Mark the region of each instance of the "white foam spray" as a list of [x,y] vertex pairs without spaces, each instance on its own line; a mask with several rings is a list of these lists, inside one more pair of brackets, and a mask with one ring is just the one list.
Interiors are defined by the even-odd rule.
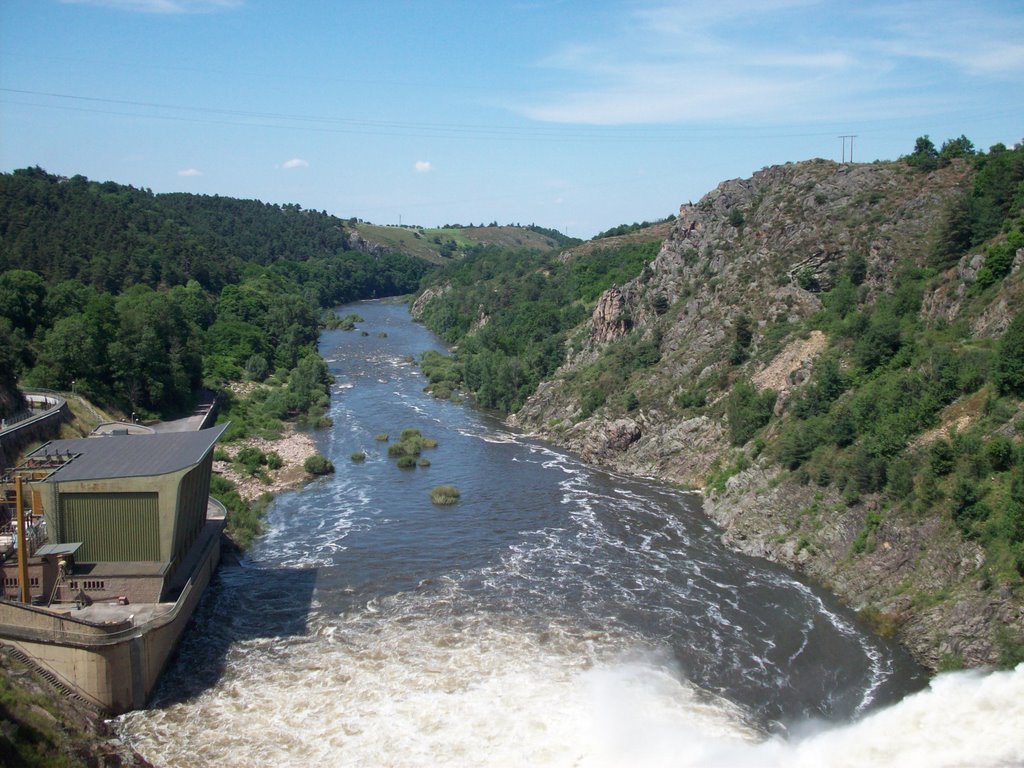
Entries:
[[193,699],[126,715],[117,721],[118,732],[154,764],[187,768],[191,766],[575,766],[581,768],[654,768],[871,766],[1012,766],[1024,763],[1024,665],[1008,672],[942,674],[925,690],[849,725],[805,724],[791,728],[788,738],[765,735],[742,708],[693,687],[666,656],[647,647],[637,650],[635,638],[554,625],[541,629],[527,619],[486,613],[437,615],[439,606],[402,597],[380,600],[374,610],[332,619],[316,618],[304,638],[244,640],[229,649],[225,673],[216,685]]

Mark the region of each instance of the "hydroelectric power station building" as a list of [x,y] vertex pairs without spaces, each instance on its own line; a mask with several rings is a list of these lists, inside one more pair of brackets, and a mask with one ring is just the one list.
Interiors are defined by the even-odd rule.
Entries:
[[71,689],[106,712],[116,713],[143,706],[219,561],[224,508],[209,498],[213,448],[227,425],[198,431],[136,435],[122,434],[48,442],[27,456],[21,465],[7,471],[0,482],[0,523],[15,531],[19,503],[24,526],[24,545],[3,556],[0,610],[0,643],[14,647]]

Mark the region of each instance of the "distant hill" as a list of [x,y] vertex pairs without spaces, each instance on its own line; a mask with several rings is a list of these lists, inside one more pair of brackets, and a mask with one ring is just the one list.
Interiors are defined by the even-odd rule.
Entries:
[[570,238],[555,231],[533,226],[505,225],[430,228],[374,225],[366,222],[349,222],[353,235],[351,239],[351,246],[371,253],[399,252],[438,264],[443,264],[461,258],[471,249],[482,246],[496,246],[501,248],[546,251],[581,243],[578,239]]
[[179,193],[161,194],[111,182],[93,182],[82,176],[60,177],[35,167],[0,175],[0,272],[13,269],[32,270],[52,283],[72,278],[102,291],[117,292],[135,284],[174,286],[194,279],[206,289],[215,291],[237,281],[246,264],[268,265],[278,261],[302,262],[336,255],[351,250],[344,219],[292,205],[277,205],[225,197]]
[[626,246],[654,242],[660,243],[668,237],[674,226],[674,219],[670,219],[651,224],[647,224],[633,228],[620,227],[615,229],[626,229],[622,234],[604,234],[572,247],[569,252],[574,255],[584,255],[600,249],[614,249]]

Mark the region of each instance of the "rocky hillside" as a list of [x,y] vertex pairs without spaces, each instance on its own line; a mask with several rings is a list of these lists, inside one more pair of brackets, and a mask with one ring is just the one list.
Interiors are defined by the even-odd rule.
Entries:
[[[705,507],[732,545],[803,570],[848,601],[881,632],[898,634],[923,662],[935,667],[1014,662],[1024,657],[1024,472],[1019,461],[1024,424],[1014,366],[1020,362],[1012,321],[1024,308],[1020,224],[1020,149],[998,156],[975,161],[953,160],[931,169],[904,162],[845,165],[820,160],[767,168],[746,179],[724,182],[695,205],[685,205],[656,257],[637,278],[605,291],[571,341],[565,364],[510,418],[514,424],[574,449],[590,462],[707,491]],[[1010,167],[1009,192],[990,205],[984,185],[999,162]],[[994,233],[970,222],[992,216],[993,205],[1002,225]],[[956,235],[965,249],[945,242]]]

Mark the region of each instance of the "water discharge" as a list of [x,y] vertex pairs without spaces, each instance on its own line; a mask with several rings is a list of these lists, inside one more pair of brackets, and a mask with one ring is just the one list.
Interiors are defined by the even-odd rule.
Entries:
[[[865,633],[834,599],[776,567],[726,550],[693,497],[659,485],[599,472],[552,448],[511,433],[472,408],[430,400],[409,357],[437,344],[399,305],[358,304],[368,334],[326,332],[320,346],[338,380],[331,407],[334,427],[317,438],[339,472],[271,505],[268,531],[240,567],[221,569],[148,710],[127,714],[115,724],[121,736],[159,766],[291,766],[624,766],[1017,765],[1024,762],[1024,671],[943,675],[930,682],[899,648]],[[398,470],[375,435],[411,427],[439,440],[428,469]],[[449,509],[431,506],[428,490],[441,482],[458,485],[463,499]],[[348,454],[361,448],[368,456],[364,464],[349,463]]]

